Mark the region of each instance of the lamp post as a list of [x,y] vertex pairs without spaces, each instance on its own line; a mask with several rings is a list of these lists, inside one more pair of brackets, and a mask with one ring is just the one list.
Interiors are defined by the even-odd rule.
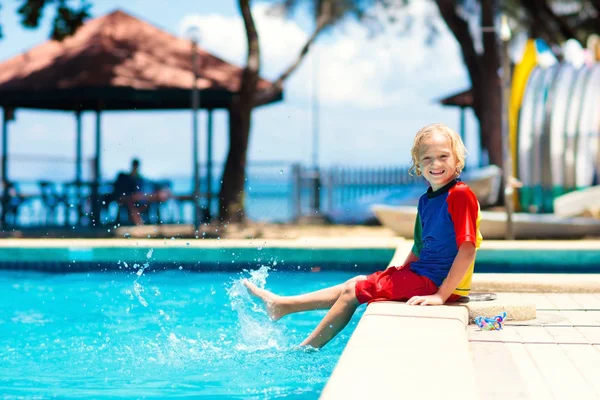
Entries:
[[506,14],[501,14],[500,37],[502,45],[502,132],[504,183],[504,199],[507,217],[507,228],[505,236],[505,240],[514,240],[513,209],[514,182],[512,166],[512,156],[510,152],[510,146],[508,113],[510,98],[511,72],[510,69],[509,44],[511,37],[511,33]]
[[193,144],[192,148],[193,154],[193,208],[193,215],[194,227],[197,231],[200,221],[200,184],[199,161],[198,117],[198,112],[200,105],[200,95],[197,84],[199,64],[198,60],[197,51],[198,44],[200,40],[200,32],[198,26],[190,26],[186,31],[186,36],[191,40],[192,54],[192,62],[193,80],[191,100],[192,118],[192,126]]
[[315,47],[312,52],[312,111],[312,128],[313,132],[312,143],[312,153],[313,185],[313,202],[312,206],[314,215],[320,217],[320,189],[321,183],[319,165],[319,130],[320,126],[319,113],[318,73],[318,55],[317,50]]

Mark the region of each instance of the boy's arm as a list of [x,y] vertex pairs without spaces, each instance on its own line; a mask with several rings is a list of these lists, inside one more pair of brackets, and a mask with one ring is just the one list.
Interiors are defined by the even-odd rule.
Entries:
[[475,259],[476,251],[475,244],[472,242],[463,242],[458,251],[448,275],[439,288],[437,293],[443,300],[445,302],[459,284],[469,267]]
[[474,242],[463,242],[459,249],[457,254],[454,260],[448,275],[439,288],[437,293],[427,296],[415,296],[407,301],[407,305],[442,305],[450,296],[459,283],[469,267],[475,258],[476,250]]

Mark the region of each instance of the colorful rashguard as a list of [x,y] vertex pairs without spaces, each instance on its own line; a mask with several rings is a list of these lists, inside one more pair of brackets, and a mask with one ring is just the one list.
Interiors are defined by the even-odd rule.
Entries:
[[[429,278],[439,287],[447,276],[461,244],[465,242],[473,242],[476,248],[480,247],[482,237],[479,228],[480,219],[479,204],[475,195],[466,184],[458,180],[454,180],[436,191],[429,190],[419,199],[417,218],[415,222],[414,243],[412,251],[420,259],[411,264],[410,268],[419,275]],[[474,266],[474,261],[469,267],[462,280],[453,293],[458,295],[465,296],[469,294]]]
[[[461,244],[465,242],[472,242],[478,249],[482,240],[479,228],[480,217],[478,200],[468,186],[456,179],[436,191],[429,190],[420,198],[415,226],[414,243],[412,251],[419,259],[408,266],[392,267],[372,274],[355,284],[355,294],[360,303],[384,300],[405,301],[414,296],[423,296],[435,294],[449,272]],[[474,261],[469,267],[462,280],[447,301],[454,301],[459,297],[469,295],[474,266]]]

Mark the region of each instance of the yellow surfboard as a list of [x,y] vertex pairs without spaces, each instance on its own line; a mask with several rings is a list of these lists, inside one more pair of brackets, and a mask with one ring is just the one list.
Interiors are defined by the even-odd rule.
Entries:
[[[529,39],[526,43],[523,55],[521,61],[515,66],[512,78],[511,91],[509,107],[509,142],[513,167],[513,175],[518,171],[517,159],[518,155],[517,147],[518,121],[521,105],[526,86],[531,72],[537,64],[537,55],[535,43],[534,39]],[[515,209],[519,209],[519,203],[516,191],[513,198]]]

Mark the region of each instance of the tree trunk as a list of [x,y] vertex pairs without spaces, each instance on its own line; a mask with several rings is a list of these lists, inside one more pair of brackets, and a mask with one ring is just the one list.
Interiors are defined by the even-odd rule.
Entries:
[[478,104],[475,108],[480,126],[480,135],[483,148],[487,149],[490,163],[503,168],[502,123],[502,83],[499,75],[500,61],[499,47],[496,33],[494,29],[494,1],[481,1],[482,13],[481,17],[482,25],[485,29],[483,33],[483,42],[484,52],[480,59],[481,63],[479,70],[481,75],[479,87],[474,92],[474,102]]
[[259,80],[260,60],[260,51],[257,32],[250,10],[250,0],[239,0],[239,5],[245,24],[248,46],[247,64],[243,72],[241,86],[229,109],[229,150],[222,178],[219,207],[219,218],[221,222],[244,222],[246,218],[244,205],[245,189],[245,178],[247,155],[251,125],[251,115],[253,106],[266,103],[281,92],[284,82],[299,66],[319,34],[331,21],[332,16],[330,3],[326,2],[321,5],[315,29],[294,61],[283,72],[270,88],[257,93],[257,84]]
[[246,219],[244,207],[244,188],[247,153],[251,123],[251,114],[256,93],[256,89],[259,78],[260,64],[260,50],[257,30],[250,10],[250,0],[239,0],[239,7],[244,21],[248,50],[246,66],[243,70],[239,92],[235,96],[229,109],[229,150],[222,178],[219,209],[219,219],[223,222],[242,222]]
[[483,34],[484,51],[482,55],[477,54],[467,21],[460,17],[456,11],[456,2],[452,0],[437,0],[436,3],[445,22],[455,37],[461,48],[462,57],[470,77],[473,95],[473,108],[480,126],[480,140],[482,149],[487,150],[490,163],[503,167],[501,120],[501,96],[502,90],[501,81],[498,72],[500,65],[498,47],[496,40],[496,34],[493,30],[494,1],[481,1],[482,13],[482,27],[486,27]]

